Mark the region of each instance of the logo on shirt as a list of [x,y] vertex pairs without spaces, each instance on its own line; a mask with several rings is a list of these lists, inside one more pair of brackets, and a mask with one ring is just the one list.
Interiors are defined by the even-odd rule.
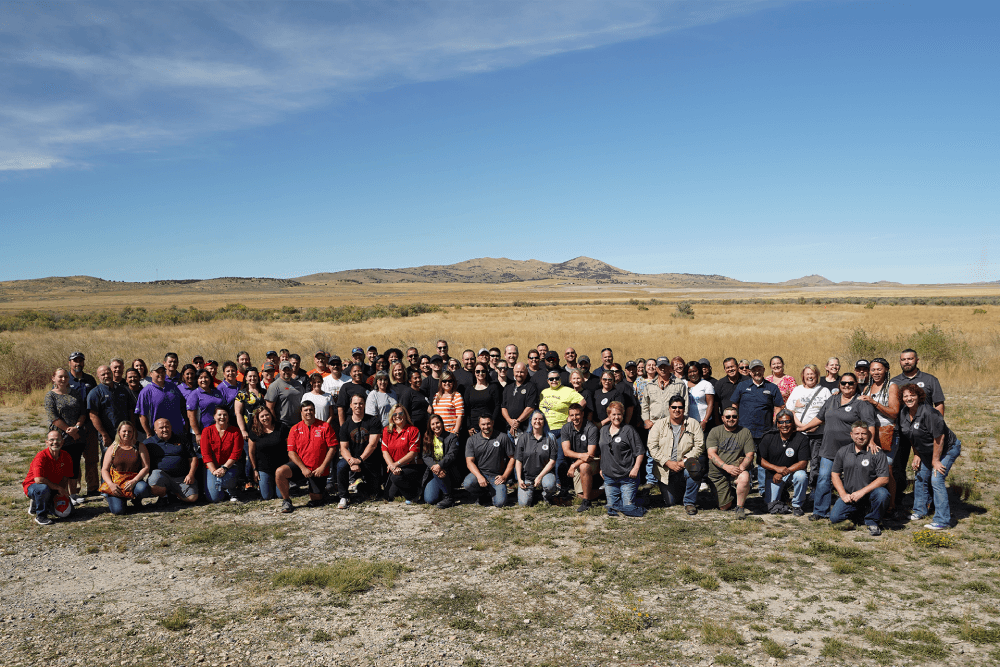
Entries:
[[497,442],[496,440],[491,443],[494,448],[498,448],[500,444],[498,440]]
[[920,426],[920,421],[918,420],[913,423],[913,429],[918,429]]
[[794,448],[788,447],[790,448],[786,448],[785,453],[786,456],[790,457],[794,456],[795,452]]
[[919,382],[917,382],[917,386],[922,388],[926,385],[923,384],[925,383],[921,381]]
[[521,389],[521,393],[522,395],[526,394],[526,389],[524,388]]
[[861,464],[862,467],[868,467],[870,463],[869,459],[865,458],[866,459],[862,459]]
[[542,446],[541,444],[541,450],[544,451],[548,451],[549,447],[547,444],[543,444]]
[[771,394],[771,391],[769,390],[763,390],[762,394],[769,395]]
[[607,404],[609,399],[608,398],[604,398],[601,402],[601,404],[602,406]]
[[852,410],[852,406],[849,406],[845,407],[845,412],[851,412]]
[[585,435],[581,435],[581,440],[582,442],[586,442],[587,438],[587,436]]
[[614,442],[616,443],[620,443],[621,441],[621,437],[619,436],[620,437],[615,437]]

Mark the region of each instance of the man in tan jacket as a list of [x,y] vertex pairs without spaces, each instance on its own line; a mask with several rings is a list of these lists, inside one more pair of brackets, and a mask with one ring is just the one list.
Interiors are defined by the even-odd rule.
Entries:
[[655,381],[647,384],[641,403],[641,414],[646,429],[652,429],[655,422],[669,417],[668,402],[674,396],[680,396],[685,406],[684,411],[686,415],[688,398],[688,387],[686,382],[673,376],[671,362],[666,356],[662,356],[657,359],[657,377]]
[[704,453],[704,435],[698,420],[686,417],[686,407],[684,398],[676,395],[668,400],[669,417],[655,421],[649,433],[647,446],[651,457],[655,460],[654,474],[667,507],[677,504],[682,500],[688,515],[697,515],[696,503],[699,482],[692,478],[685,466],[685,462],[690,459],[698,461]]

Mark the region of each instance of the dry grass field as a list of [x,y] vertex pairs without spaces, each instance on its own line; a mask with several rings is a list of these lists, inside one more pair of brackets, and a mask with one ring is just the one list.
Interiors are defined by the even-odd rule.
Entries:
[[114,517],[94,498],[72,519],[45,530],[29,521],[19,483],[42,438],[41,394],[7,394],[0,412],[0,528],[6,541],[0,556],[0,664],[231,665],[447,665],[456,667],[590,665],[978,665],[1000,664],[1000,470],[1000,402],[993,369],[1000,358],[1000,329],[994,308],[919,306],[874,307],[840,305],[732,306],[695,304],[695,319],[676,318],[673,306],[461,307],[405,319],[383,319],[351,324],[221,322],[156,329],[29,331],[0,334],[0,373],[28,360],[49,370],[77,348],[87,352],[89,370],[110,357],[157,359],[168,349],[187,359],[198,352],[222,361],[246,348],[257,362],[268,348],[288,347],[308,358],[317,347],[344,354],[357,344],[431,349],[439,336],[449,340],[452,352],[514,342],[524,350],[542,341],[560,352],[570,345],[594,358],[605,345],[614,348],[617,360],[662,354],[710,358],[718,371],[723,357],[784,357],[790,370],[837,355],[847,364],[860,349],[879,349],[888,355],[906,341],[923,341],[921,367],[939,376],[947,396],[948,422],[963,441],[963,452],[949,477],[956,527],[942,535],[921,531],[922,523],[890,522],[879,539],[791,517],[764,516],[759,498],[748,505],[757,514],[742,522],[712,509],[692,517],[657,505],[642,519],[607,518],[601,508],[580,516],[573,507],[509,508],[498,513],[466,503],[445,511],[396,503],[364,503],[345,512],[319,507],[279,516],[275,502],[184,508]]

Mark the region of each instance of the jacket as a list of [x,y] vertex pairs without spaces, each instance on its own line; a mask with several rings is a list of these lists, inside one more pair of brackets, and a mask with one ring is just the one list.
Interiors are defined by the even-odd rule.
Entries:
[[[670,458],[673,447],[673,432],[669,419],[660,419],[655,421],[653,427],[649,430],[647,445],[650,455],[654,460],[654,476],[658,481],[669,483],[671,471],[664,465]],[[682,462],[688,458],[700,458],[705,451],[704,435],[698,420],[688,417],[684,421],[682,432],[677,447],[677,460]]]

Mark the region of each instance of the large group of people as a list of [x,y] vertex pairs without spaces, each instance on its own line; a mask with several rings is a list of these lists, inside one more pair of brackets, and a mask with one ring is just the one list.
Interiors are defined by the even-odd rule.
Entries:
[[83,352],[70,353],[67,366],[56,369],[44,402],[49,432],[23,483],[30,513],[44,526],[100,493],[113,515],[148,505],[280,499],[280,512],[294,512],[293,496],[307,495],[309,507],[402,497],[406,504],[425,503],[444,510],[463,500],[494,508],[543,502],[575,506],[580,513],[592,510],[604,496],[607,514],[641,517],[656,503],[682,506],[689,516],[711,507],[745,518],[752,493],[763,498],[756,511],[801,516],[853,527],[855,518],[877,536],[886,517],[902,517],[908,464],[915,473],[911,522],[929,518],[928,529],[945,530],[952,524],[945,480],[962,447],[944,420],[945,399],[937,378],[920,370],[915,350],[902,351],[897,375],[887,359],[858,360],[853,371],[840,373],[840,360],[830,357],[822,371],[812,363],[792,377],[780,356],[764,361],[724,358],[718,380],[709,360],[662,356],[617,363],[611,348],[602,349],[598,367],[571,347],[561,356],[543,342],[522,357],[517,346],[463,351],[460,357],[450,357],[447,340],[438,340],[435,353],[355,347],[347,361],[318,349],[310,371],[290,350],[269,351],[258,368],[244,350],[221,365],[200,355],[183,365],[173,351],[156,363],[115,358],[88,375]]

